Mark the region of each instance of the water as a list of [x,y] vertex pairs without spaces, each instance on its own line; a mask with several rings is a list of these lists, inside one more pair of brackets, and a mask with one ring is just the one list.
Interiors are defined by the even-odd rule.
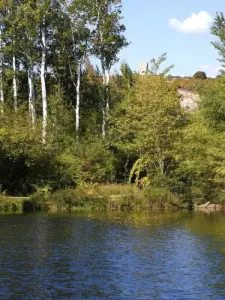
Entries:
[[0,216],[0,299],[122,299],[189,299],[225,299],[225,214],[185,213],[177,213],[118,214],[96,215],[92,214],[76,215],[4,215]]

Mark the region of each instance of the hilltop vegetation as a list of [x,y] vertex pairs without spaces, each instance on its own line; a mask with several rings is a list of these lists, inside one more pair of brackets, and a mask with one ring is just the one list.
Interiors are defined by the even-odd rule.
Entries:
[[[225,203],[225,157],[224,150],[225,128],[225,81],[223,76],[216,79],[172,79],[167,75],[172,66],[159,71],[165,55],[151,60],[148,75],[141,76],[133,72],[125,61],[121,66],[121,74],[110,76],[111,68],[118,58],[119,51],[127,45],[121,13],[121,1],[97,1],[95,6],[91,1],[81,1],[75,0],[68,7],[64,2],[52,1],[41,2],[19,1],[0,2],[1,27],[0,36],[0,181],[2,192],[10,195],[25,196],[34,194],[43,198],[62,195],[65,190],[73,191],[84,185],[94,186],[102,184],[130,184],[142,188],[146,195],[153,195],[157,199],[169,199],[173,205],[190,205],[193,201],[200,203],[213,198],[215,202]],[[190,113],[181,109],[178,87],[193,90],[200,95],[199,110]],[[221,32],[225,33],[225,21],[221,19],[223,15],[216,16],[213,32],[220,41],[220,47],[225,47]],[[101,68],[94,67],[89,60],[94,56],[99,59]],[[219,54],[224,58],[222,49]]]

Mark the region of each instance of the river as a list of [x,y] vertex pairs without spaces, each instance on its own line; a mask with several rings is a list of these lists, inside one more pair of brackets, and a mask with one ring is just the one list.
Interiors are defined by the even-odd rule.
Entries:
[[225,214],[221,213],[169,212],[161,213],[155,212],[138,214],[113,213],[101,214],[67,214],[45,215],[39,214],[17,215],[0,215],[0,299],[21,299],[25,300],[42,299],[149,299],[189,300],[194,299],[225,299]]

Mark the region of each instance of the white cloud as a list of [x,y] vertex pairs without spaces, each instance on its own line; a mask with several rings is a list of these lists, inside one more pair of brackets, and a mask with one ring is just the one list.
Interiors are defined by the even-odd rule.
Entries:
[[177,19],[173,18],[169,19],[169,26],[174,29],[181,32],[189,34],[190,33],[203,33],[208,32],[213,21],[213,19],[211,15],[205,11],[200,11],[200,12],[196,14],[194,13],[190,16],[185,19],[186,20],[181,21]]
[[220,72],[221,67],[217,66],[213,66],[205,64],[203,65],[201,65],[198,67],[199,71],[205,71],[209,77],[210,76],[215,77],[217,74],[218,76],[219,70]]

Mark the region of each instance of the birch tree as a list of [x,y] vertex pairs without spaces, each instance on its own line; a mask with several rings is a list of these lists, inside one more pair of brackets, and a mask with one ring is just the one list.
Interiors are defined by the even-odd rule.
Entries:
[[47,102],[46,83],[45,79],[46,73],[46,16],[44,11],[42,11],[40,23],[41,44],[41,52],[42,50],[41,59],[41,67],[40,74],[41,80],[42,100],[42,105],[43,119],[42,124],[43,128],[42,135],[42,139],[43,143],[46,143],[46,137],[47,117]]
[[12,73],[11,71],[12,79],[12,84],[14,108],[16,110],[18,105],[17,96],[17,91],[16,68],[16,44],[15,27],[16,23],[15,19],[16,13],[16,1],[6,0],[2,0],[0,3],[0,15],[1,19],[0,26],[0,52],[1,50],[0,59],[0,92],[1,102],[4,102],[3,81],[3,61],[4,56],[7,56],[8,60],[6,64],[8,68],[12,68]]
[[50,49],[53,42],[53,35],[54,29],[52,25],[52,22],[57,12],[57,8],[59,7],[58,1],[50,0],[40,0],[36,2],[36,18],[37,24],[39,31],[39,42],[40,52],[41,52],[39,65],[40,75],[41,86],[42,98],[42,141],[44,145],[46,143],[47,127],[48,108],[47,107],[47,94],[46,79],[48,63],[47,59],[50,57]]
[[[4,97],[3,84],[3,62],[4,58],[3,53],[3,38],[2,34],[3,28],[2,22],[0,22],[0,102],[3,106],[4,101]],[[1,14],[0,16],[1,18]],[[2,111],[2,108],[1,109]]]
[[[71,79],[74,87],[76,91],[76,99],[75,114],[76,116],[75,129],[77,133],[79,131],[80,121],[80,112],[81,90],[81,84],[82,70],[87,57],[90,51],[91,22],[91,13],[90,15],[91,7],[89,1],[83,0],[84,1],[76,0],[70,1],[63,1],[63,6],[69,20],[69,30],[71,38],[72,43],[71,52],[71,59],[69,59],[68,63],[70,74]],[[74,64],[75,70],[71,62],[71,60]]]
[[11,56],[12,62],[12,80],[13,100],[14,104],[13,105],[15,110],[17,110],[18,106],[18,99],[17,68],[17,63],[18,65],[17,59],[18,51],[17,53],[18,46],[18,42],[17,29],[18,21],[17,14],[19,5],[19,1],[14,0],[10,1],[9,0],[7,24],[8,48],[8,52]]
[[100,59],[101,67],[102,71],[103,89],[102,121],[102,136],[104,137],[106,134],[106,120],[109,114],[110,102],[109,84],[110,82],[110,71],[112,67],[118,60],[118,54],[122,48],[128,44],[123,34],[125,30],[125,26],[121,24],[121,18],[122,0],[95,0],[94,15],[95,13],[95,34],[93,38],[93,51],[94,55]]
[[35,125],[36,114],[35,107],[35,87],[34,82],[35,72],[35,68],[37,68],[37,63],[38,55],[36,54],[38,50],[37,45],[38,37],[37,24],[35,20],[35,6],[33,1],[26,1],[20,8],[18,15],[19,21],[18,29],[20,30],[20,38],[21,36],[20,47],[21,54],[24,58],[24,68],[26,68],[27,72],[28,90],[29,88],[28,95],[28,104],[30,116],[33,129]]

